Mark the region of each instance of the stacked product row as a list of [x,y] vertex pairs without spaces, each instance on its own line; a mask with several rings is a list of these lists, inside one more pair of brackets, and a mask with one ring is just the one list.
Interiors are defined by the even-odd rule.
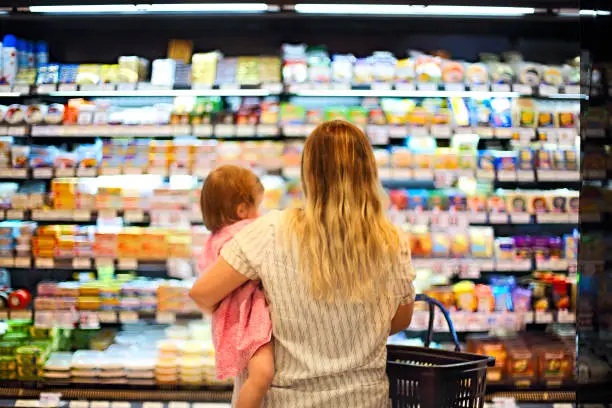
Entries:
[[64,105],[60,103],[0,106],[0,122],[13,126],[26,124],[37,125],[168,125],[234,124],[239,125],[294,125],[303,124],[316,125],[326,120],[343,119],[360,126],[373,125],[386,125],[428,128],[435,126],[445,126],[462,130],[471,127],[502,129],[513,128],[532,129],[536,128],[545,129],[555,128],[574,129],[578,127],[579,104],[569,101],[549,101],[519,98],[488,97],[468,98],[364,98],[361,103],[335,101],[334,105],[323,107],[309,102],[305,99],[279,103],[277,98],[261,98],[249,97],[229,99],[225,105],[220,97],[177,97],[170,103],[160,103],[150,106],[122,106],[109,99],[71,99]]

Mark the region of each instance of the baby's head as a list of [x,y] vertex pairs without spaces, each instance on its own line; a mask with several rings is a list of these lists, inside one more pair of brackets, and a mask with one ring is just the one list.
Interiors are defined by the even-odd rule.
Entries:
[[258,217],[258,209],[263,199],[264,188],[258,177],[248,169],[233,165],[223,165],[212,171],[205,180],[201,192],[200,202],[204,225],[214,234],[223,228],[239,221]]

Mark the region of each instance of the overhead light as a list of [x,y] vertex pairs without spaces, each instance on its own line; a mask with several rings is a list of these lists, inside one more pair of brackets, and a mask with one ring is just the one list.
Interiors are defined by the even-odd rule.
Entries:
[[430,5],[432,6],[416,5],[354,4],[295,4],[295,11],[299,13],[312,14],[343,14],[366,15],[390,15],[441,16],[520,16],[535,13],[536,8],[520,7],[456,6]]
[[579,11],[579,15],[582,16],[607,16],[611,15],[611,12],[606,10],[595,10],[585,9]]
[[133,13],[140,12],[136,5],[108,4],[104,5],[62,5],[40,6],[30,6],[28,10],[32,13],[55,14],[110,14]]
[[268,5],[264,3],[188,3],[186,4],[167,4],[137,5],[137,7],[146,7],[146,12],[161,13],[237,13],[251,13],[264,12],[268,11]]
[[149,4],[115,5],[111,4],[101,5],[72,5],[32,6],[28,9],[33,13],[56,14],[128,14],[151,13],[248,13],[267,12],[268,6],[264,3],[180,3],[178,4]]

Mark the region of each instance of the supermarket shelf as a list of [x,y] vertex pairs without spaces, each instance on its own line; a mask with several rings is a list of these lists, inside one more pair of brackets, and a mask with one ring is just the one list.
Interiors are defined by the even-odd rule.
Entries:
[[112,268],[122,271],[135,271],[144,274],[148,274],[165,273],[168,268],[165,260],[153,261],[128,258],[115,259],[111,258],[92,258],[84,257],[69,259],[39,258],[22,257],[5,257],[0,259],[0,267],[19,269],[31,269],[61,271],[92,271],[101,268]]
[[508,85],[484,85],[467,87],[463,84],[398,84],[382,83],[360,86],[341,83],[314,83],[286,84],[274,83],[257,86],[242,86],[238,84],[230,84],[192,89],[172,89],[147,83],[137,84],[105,84],[97,85],[51,84],[35,86],[22,85],[0,88],[0,97],[11,98],[26,96],[74,97],[166,97],[189,96],[255,96],[286,95],[324,97],[410,97],[416,98],[429,97],[471,97],[480,98],[503,97],[527,97],[574,100],[588,99],[588,95],[580,94],[580,86],[555,87],[544,85],[533,87],[520,84]]

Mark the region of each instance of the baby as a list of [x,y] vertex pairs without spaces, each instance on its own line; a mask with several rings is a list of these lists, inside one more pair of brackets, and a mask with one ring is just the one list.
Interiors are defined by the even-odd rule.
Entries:
[[[213,341],[216,353],[216,374],[219,379],[225,379],[237,376],[246,369],[248,376],[238,394],[237,408],[259,408],[271,384],[274,372],[274,360],[271,339],[271,320],[263,293],[258,282],[249,281],[225,298],[213,314],[212,321]],[[209,174],[204,183],[201,193],[201,207],[204,224],[212,234],[206,244],[203,255],[199,262],[199,270],[204,271],[215,263],[224,244],[231,240],[236,233],[258,217],[258,211],[263,198],[264,188],[257,176],[247,169],[232,165],[225,165],[217,168]]]

